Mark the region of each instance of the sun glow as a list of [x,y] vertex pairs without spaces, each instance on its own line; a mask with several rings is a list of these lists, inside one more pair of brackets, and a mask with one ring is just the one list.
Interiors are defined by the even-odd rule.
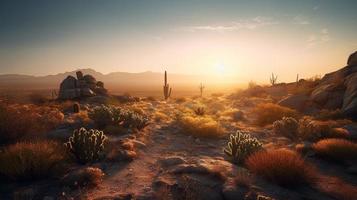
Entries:
[[224,64],[220,63],[219,63],[214,66],[214,70],[215,74],[220,75],[224,75],[226,72],[226,68]]

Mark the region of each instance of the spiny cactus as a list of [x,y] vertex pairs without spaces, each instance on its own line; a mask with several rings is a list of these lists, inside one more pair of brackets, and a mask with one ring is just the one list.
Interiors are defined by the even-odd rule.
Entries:
[[205,107],[197,107],[194,111],[196,115],[203,116],[205,113]]
[[297,120],[291,117],[284,117],[280,120],[278,120],[273,123],[273,132],[278,135],[280,135],[293,139],[297,138],[298,134],[298,130],[299,124]]
[[256,151],[260,150],[262,148],[262,144],[255,138],[250,135],[251,134],[246,134],[239,131],[237,131],[235,135],[231,134],[230,139],[224,151],[227,155],[231,157],[233,163],[237,164],[241,164],[245,159],[247,157]]
[[78,130],[74,130],[72,137],[70,137],[68,142],[65,145],[68,151],[75,156],[75,157],[79,163],[84,164],[89,162],[93,162],[97,161],[102,157],[104,149],[105,142],[107,138],[102,131],[97,131],[99,130],[92,129],[88,131],[84,128],[83,127]]
[[199,89],[200,89],[200,97],[204,96],[203,95],[203,91],[205,87],[201,82]]
[[164,81],[164,85],[163,87],[164,97],[166,101],[171,95],[172,89],[167,82],[167,73],[165,70]]
[[79,113],[80,109],[80,104],[78,103],[74,103],[73,106],[73,112],[75,113]]
[[275,76],[273,72],[271,78],[270,76],[270,81],[271,85],[275,86],[274,85],[278,82],[277,81],[278,76],[276,74]]

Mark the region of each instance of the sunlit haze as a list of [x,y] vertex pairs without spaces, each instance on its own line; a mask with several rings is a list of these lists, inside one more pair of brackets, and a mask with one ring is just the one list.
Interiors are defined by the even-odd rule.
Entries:
[[90,68],[103,73],[118,72],[142,72],[147,71],[162,72],[166,70],[172,73],[212,76],[223,81],[245,82],[252,80],[259,82],[268,82],[269,75],[273,72],[279,75],[279,81],[293,81],[298,73],[301,77],[309,77],[338,69],[346,65],[346,56],[357,49],[357,3],[353,0],[334,1],[330,0],[307,0],[297,1],[275,0],[247,1],[229,0],[155,1],[124,0],[88,1],[0,1],[0,74],[15,73],[37,75],[54,74],[81,68]]

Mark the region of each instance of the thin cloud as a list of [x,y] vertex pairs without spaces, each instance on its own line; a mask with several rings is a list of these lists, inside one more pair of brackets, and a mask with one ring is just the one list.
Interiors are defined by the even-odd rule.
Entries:
[[316,46],[316,45],[325,43],[330,41],[331,39],[328,29],[324,28],[325,29],[321,29],[319,33],[315,34],[313,34],[309,35],[306,41],[307,41],[308,48],[309,47]]
[[259,16],[252,19],[244,20],[239,20],[231,23],[227,25],[213,25],[193,26],[181,27],[177,30],[193,32],[201,31],[205,31],[224,32],[231,31],[244,30],[242,29],[248,30],[252,30],[263,27],[278,24],[278,22],[270,18],[268,18]]
[[293,22],[294,24],[303,25],[309,25],[311,24],[309,20],[305,17],[301,15],[298,15],[293,18]]

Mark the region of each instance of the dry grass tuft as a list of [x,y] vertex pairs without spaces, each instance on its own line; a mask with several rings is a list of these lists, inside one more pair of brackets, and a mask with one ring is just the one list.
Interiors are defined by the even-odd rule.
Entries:
[[286,107],[280,106],[276,104],[270,103],[265,103],[257,105],[257,106],[253,111],[256,117],[255,122],[258,125],[262,126],[270,124],[278,120],[280,120],[284,117],[291,117],[296,118],[298,117],[298,113],[294,110]]
[[44,133],[54,128],[58,125],[63,122],[64,116],[57,108],[46,106],[37,106],[29,104],[27,105],[13,104],[11,105],[0,105],[0,143],[14,142],[25,137],[39,137],[41,133]]
[[272,182],[282,186],[289,187],[293,187],[306,184],[314,184],[317,173],[312,165],[306,163],[302,157],[296,153],[292,151],[281,149],[283,150],[277,150],[263,151],[257,152],[249,157],[246,161],[246,164],[249,170],[258,175]]
[[182,128],[182,131],[187,134],[192,135],[196,137],[200,137],[217,138],[224,136],[224,131],[220,124],[212,118],[208,116],[202,116],[194,117],[189,115],[185,115],[180,118],[178,122]]
[[325,140],[321,140],[313,145],[313,148],[317,155],[322,157],[328,159],[336,161],[357,160],[357,144],[353,142],[343,139],[323,139]]
[[36,142],[28,143],[23,142],[12,145],[6,147],[4,151],[0,153],[0,173],[4,176],[13,180],[29,180],[43,178],[48,178],[48,176],[54,176],[62,172],[61,168],[65,159],[64,155],[66,155],[63,150],[61,145],[54,142],[48,141],[40,141]]

